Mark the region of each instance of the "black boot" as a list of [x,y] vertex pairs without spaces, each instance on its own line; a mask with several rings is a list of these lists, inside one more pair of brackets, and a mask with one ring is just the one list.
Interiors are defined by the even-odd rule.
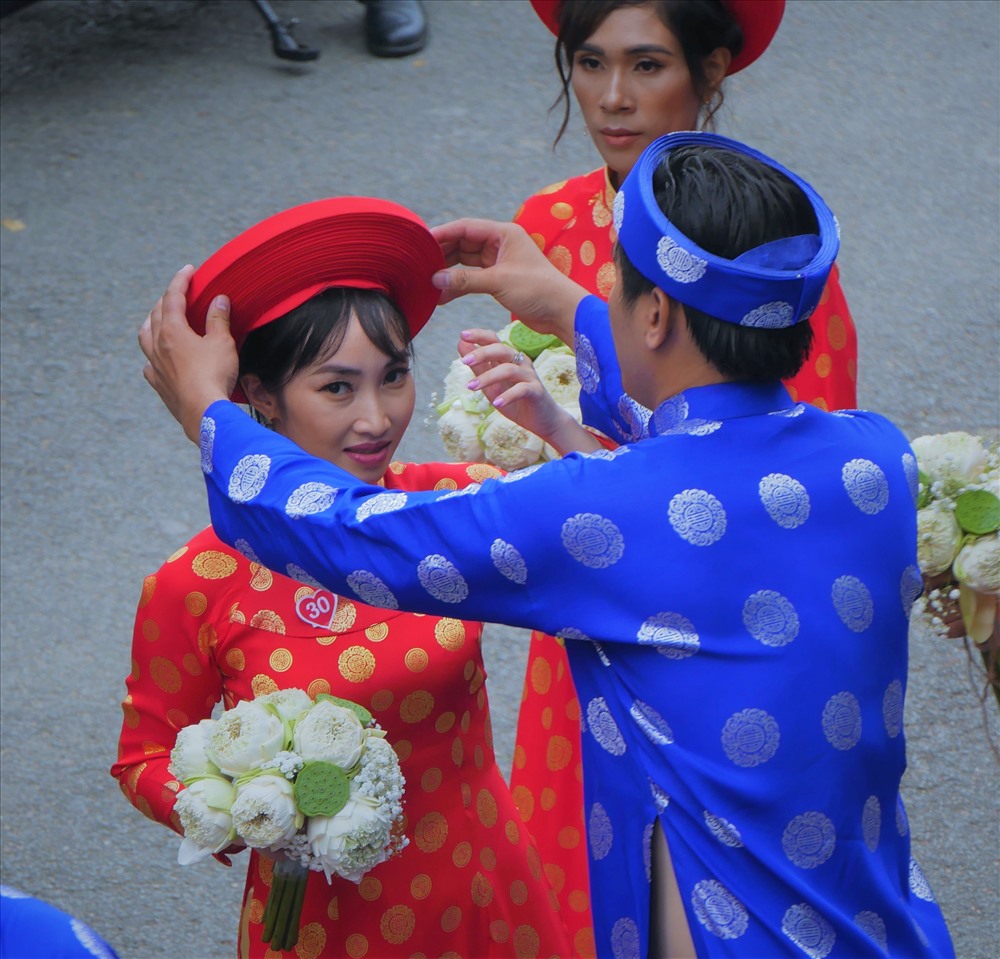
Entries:
[[381,57],[397,57],[416,53],[425,46],[427,35],[427,25],[422,3],[418,0],[366,0],[365,26],[367,47],[373,55]]

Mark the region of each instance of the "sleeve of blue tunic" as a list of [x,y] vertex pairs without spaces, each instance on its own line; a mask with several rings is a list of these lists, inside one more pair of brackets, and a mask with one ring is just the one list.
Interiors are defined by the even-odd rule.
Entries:
[[0,889],[0,959],[107,959],[118,959],[117,954],[108,943],[83,922],[59,910],[47,903],[3,885]]

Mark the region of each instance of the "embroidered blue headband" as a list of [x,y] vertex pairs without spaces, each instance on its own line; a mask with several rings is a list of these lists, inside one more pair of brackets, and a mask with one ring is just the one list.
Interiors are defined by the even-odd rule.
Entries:
[[[748,327],[783,328],[809,318],[819,301],[839,248],[839,229],[834,216],[818,193],[805,181],[770,158],[737,141],[709,133],[683,132],[662,136],[647,147],[623,183],[614,201],[614,223],[622,249],[637,271],[672,297],[715,318]],[[653,194],[653,176],[663,157],[673,149],[690,145],[721,148],[752,157],[785,175],[800,188],[812,204],[820,234],[798,236],[770,242],[730,260],[708,253],[679,231],[663,214]]]

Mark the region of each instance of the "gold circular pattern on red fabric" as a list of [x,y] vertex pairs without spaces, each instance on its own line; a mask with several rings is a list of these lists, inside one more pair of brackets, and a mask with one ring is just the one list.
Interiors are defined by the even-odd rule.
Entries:
[[435,722],[435,730],[440,733],[446,733],[454,726],[456,717],[454,713],[449,711],[439,715]]
[[142,633],[145,640],[152,643],[158,640],[160,632],[158,624],[153,619],[148,619],[143,622],[141,629]]
[[324,635],[320,636],[314,637],[317,643],[322,646],[329,646],[339,638],[335,635]]
[[581,890],[573,890],[568,897],[568,902],[570,906],[574,911],[581,912],[585,911],[589,906],[589,898],[587,894]]
[[539,799],[539,804],[544,811],[549,811],[556,805],[557,796],[556,792],[550,787],[544,787],[541,792]]
[[462,841],[456,845],[452,856],[452,860],[455,866],[461,869],[468,865],[472,858],[472,844],[466,841]]
[[172,563],[187,553],[189,547],[185,545],[176,551],[167,559],[166,563]]
[[561,893],[565,885],[566,878],[564,870],[559,866],[553,863],[544,865],[544,873],[552,889],[557,893]]
[[477,814],[483,826],[490,828],[496,825],[498,814],[498,809],[496,800],[492,793],[484,787],[478,793],[476,799],[476,806]]
[[392,461],[389,466],[389,470],[396,475],[400,475],[406,471],[406,464],[398,461]]
[[256,628],[284,635],[286,631],[285,625],[282,619],[278,613],[272,610],[262,609],[251,618],[250,625]]
[[218,639],[216,631],[214,627],[211,623],[204,623],[199,628],[197,636],[198,647],[203,656],[208,657],[211,651],[215,648]]
[[429,657],[425,650],[418,648],[412,648],[404,655],[404,662],[408,670],[415,673],[420,672],[427,668]]
[[471,894],[474,905],[482,908],[487,906],[492,902],[494,895],[493,887],[489,880],[480,872],[476,872],[472,879],[471,888]]
[[131,769],[127,775],[126,781],[130,789],[134,792],[137,790],[138,780],[147,767],[147,762],[142,762]]
[[327,937],[326,932],[321,923],[313,922],[301,927],[295,951],[300,959],[318,959],[323,955]]
[[567,849],[575,848],[579,845],[580,839],[580,835],[579,830],[572,826],[564,826],[559,831],[557,838],[558,843],[562,848]]
[[182,683],[181,675],[175,664],[165,657],[155,656],[150,661],[150,674],[156,686],[167,693],[174,694],[180,690]]
[[525,924],[516,928],[513,935],[516,959],[537,959],[541,945],[540,938],[537,932],[532,926]]
[[245,656],[241,648],[234,648],[227,651],[225,658],[226,663],[233,669],[237,671],[242,671],[245,667]]
[[546,254],[550,263],[564,275],[569,276],[572,270],[572,255],[566,246],[558,245],[551,248]]
[[181,710],[175,708],[171,708],[166,711],[166,718],[173,728],[180,729],[190,724],[190,722],[187,714]]
[[227,554],[214,550],[206,550],[196,555],[192,561],[191,567],[194,574],[208,580],[215,580],[227,578],[235,573],[237,569],[237,563],[235,559]]
[[484,751],[481,745],[477,744],[474,749],[473,754],[473,762],[476,768],[482,770],[485,763],[485,756]]
[[839,314],[831,314],[827,320],[827,335],[830,345],[833,349],[838,351],[844,349],[847,343],[847,330],[845,322]]
[[814,367],[817,375],[821,378],[825,378],[829,376],[832,370],[832,360],[829,354],[825,353],[820,353],[815,359]]
[[182,665],[186,672],[192,676],[196,676],[202,674],[202,668],[198,657],[191,653],[187,653],[182,658]]
[[448,825],[446,818],[439,812],[433,811],[425,815],[416,825],[414,832],[414,840],[421,851],[429,853],[438,851],[447,839]]
[[581,713],[579,701],[574,695],[566,704],[565,709],[565,716],[572,721],[579,721],[581,717]]
[[852,358],[847,361],[847,370],[850,381],[855,382],[857,378],[857,365],[855,359]]
[[509,894],[512,901],[517,905],[524,905],[528,897],[528,889],[527,884],[522,880],[518,879],[511,882],[509,889]]
[[496,855],[490,847],[485,846],[480,849],[480,862],[487,871],[494,871],[497,863]]
[[458,483],[452,478],[446,477],[439,480],[435,483],[433,488],[435,491],[446,490],[458,490]]
[[156,817],[147,799],[141,795],[135,798],[135,805],[143,814],[145,816],[151,820],[156,821]]
[[472,800],[472,795],[471,786],[466,782],[462,782],[460,789],[462,798],[463,808],[467,809],[470,807]]
[[207,598],[204,593],[197,591],[191,591],[186,596],[184,600],[184,605],[187,612],[194,616],[200,616],[207,610]]
[[358,934],[353,934],[348,936],[345,942],[345,948],[350,959],[361,959],[368,953],[368,942],[365,936]]
[[609,261],[603,264],[598,270],[596,280],[598,294],[604,299],[607,300],[616,281],[617,276],[615,267],[613,263]]
[[528,788],[522,785],[517,785],[512,791],[512,798],[523,822],[526,823],[530,822],[534,812],[534,796]]
[[470,727],[471,715],[469,711],[465,711],[462,716],[460,724],[460,728],[463,734],[468,733]]
[[335,632],[342,632],[353,627],[357,617],[357,608],[351,601],[340,598],[335,613],[330,629]]
[[374,901],[381,896],[383,889],[381,881],[377,878],[373,876],[366,876],[362,880],[358,887],[359,896],[367,901]]
[[441,647],[450,651],[460,650],[464,645],[466,638],[466,632],[462,621],[451,618],[442,618],[435,624],[434,631],[436,640]]
[[829,300],[830,294],[830,286],[828,282],[824,286],[819,303],[823,305]]
[[408,940],[414,931],[415,925],[415,913],[407,906],[401,904],[393,906],[384,912],[380,921],[380,930],[384,939],[391,944],[398,945]]
[[440,769],[436,767],[432,767],[425,770],[421,777],[421,786],[424,791],[429,793],[437,790],[440,786],[443,780],[443,775]]
[[273,678],[265,674],[256,674],[251,682],[251,688],[255,697],[261,696],[273,692],[277,691],[279,687]]
[[592,218],[595,225],[600,228],[605,228],[611,225],[613,219],[612,212],[609,208],[603,197],[598,196],[595,200],[592,209]]
[[430,894],[432,887],[432,880],[427,874],[419,874],[412,879],[410,886],[410,891],[413,898],[419,901],[424,899]]
[[572,746],[568,738],[558,735],[552,735],[549,739],[546,751],[546,765],[549,770],[556,771],[566,768],[572,757]]
[[325,679],[321,678],[317,678],[308,685],[306,691],[309,696],[314,699],[321,694],[329,694],[331,690],[329,682]]
[[550,208],[551,215],[556,219],[561,220],[568,220],[574,216],[574,208],[569,204],[561,201],[557,201]]
[[444,910],[441,920],[441,926],[444,931],[450,933],[455,931],[461,923],[462,919],[462,910],[457,906],[450,906]]
[[148,575],[143,580],[141,593],[138,608],[141,609],[146,606],[151,599],[154,593],[156,585],[156,575]]
[[451,755],[453,761],[456,766],[461,767],[464,757],[464,743],[460,737],[456,737],[453,741]]
[[361,683],[370,678],[375,670],[376,662],[374,655],[366,648],[362,646],[351,646],[344,650],[338,658],[338,667],[343,678],[352,683]]
[[129,678],[134,681],[139,678],[140,672],[138,661],[134,657],[130,657],[130,671]]
[[484,463],[469,464],[466,468],[466,474],[475,482],[482,482],[487,479],[493,478],[497,478],[503,475],[502,471],[493,465]]
[[489,926],[490,936],[493,942],[500,944],[506,943],[510,937],[510,931],[508,923],[502,919],[496,919],[491,922]]
[[249,919],[251,923],[258,924],[263,920],[264,904],[260,899],[255,898],[251,900],[249,907]]
[[128,695],[122,704],[123,715],[125,724],[131,729],[136,729],[140,721],[140,717],[137,711],[131,702],[131,695]]
[[596,959],[596,944],[592,927],[588,926],[580,929],[576,932],[573,939],[574,955],[580,959]]
[[434,706],[434,698],[431,693],[425,690],[416,690],[404,697],[400,704],[399,710],[401,718],[404,722],[411,724],[421,722],[429,716]]
[[463,670],[463,674],[464,678],[467,682],[471,680],[476,671],[477,665],[475,661],[470,659],[466,663]]
[[537,191],[538,195],[548,195],[561,191],[568,181],[565,179],[545,187]]
[[258,854],[257,860],[258,874],[261,880],[265,885],[270,886],[272,880],[273,868],[273,861],[266,858]]
[[389,628],[386,623],[380,622],[369,626],[365,630],[365,634],[368,639],[373,642],[380,642],[385,640],[389,634]]
[[412,753],[412,743],[406,740],[398,740],[392,743],[393,748],[400,762],[404,762],[409,758]]
[[513,845],[518,845],[520,841],[520,830],[518,824],[513,820],[508,820],[505,824],[504,830],[507,840]]
[[526,851],[526,857],[531,875],[537,881],[542,879],[542,872],[540,856],[535,846],[530,844]]
[[812,405],[814,405],[818,408],[824,411],[829,411],[828,405],[826,401],[823,397],[817,397],[812,401]]
[[581,262],[586,266],[592,265],[596,257],[596,251],[593,242],[589,240],[585,240],[581,245],[579,252]]
[[485,675],[482,669],[477,666],[469,688],[470,695],[478,692],[485,681]]
[[291,653],[288,649],[282,648],[278,648],[273,651],[269,658],[269,664],[272,669],[277,672],[285,672],[292,666],[293,658]]
[[517,744],[515,747],[513,757],[513,765],[515,769],[523,769],[527,760],[526,752],[521,744]]
[[164,746],[156,741],[146,740],[142,744],[143,753],[148,756],[149,755],[166,751]]
[[374,711],[382,711],[388,709],[392,704],[394,700],[394,695],[392,691],[384,689],[374,693],[371,698],[371,706]]
[[270,588],[273,582],[273,574],[268,568],[254,562],[250,562],[250,570],[252,575],[250,587],[256,591],[265,591]]
[[545,250],[546,242],[544,236],[538,233],[531,233],[530,236],[531,238],[542,252],[546,251]]
[[553,719],[553,709],[547,706],[543,708],[541,715],[541,724],[544,729],[549,730],[551,727]]
[[536,656],[531,664],[530,673],[530,678],[532,687],[536,693],[543,695],[547,694],[551,686],[552,674],[551,667],[548,661],[540,656]]
[[335,895],[328,904],[326,912],[328,918],[334,921],[339,921],[339,899]]

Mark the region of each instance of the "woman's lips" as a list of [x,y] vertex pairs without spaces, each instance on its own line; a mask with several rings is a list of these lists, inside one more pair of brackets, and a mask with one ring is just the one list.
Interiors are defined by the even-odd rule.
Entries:
[[605,141],[609,146],[618,148],[632,146],[638,139],[640,134],[634,131],[624,128],[603,128],[600,132]]
[[359,444],[344,450],[345,454],[358,464],[366,466],[376,465],[384,459],[390,446],[388,441],[375,443]]

